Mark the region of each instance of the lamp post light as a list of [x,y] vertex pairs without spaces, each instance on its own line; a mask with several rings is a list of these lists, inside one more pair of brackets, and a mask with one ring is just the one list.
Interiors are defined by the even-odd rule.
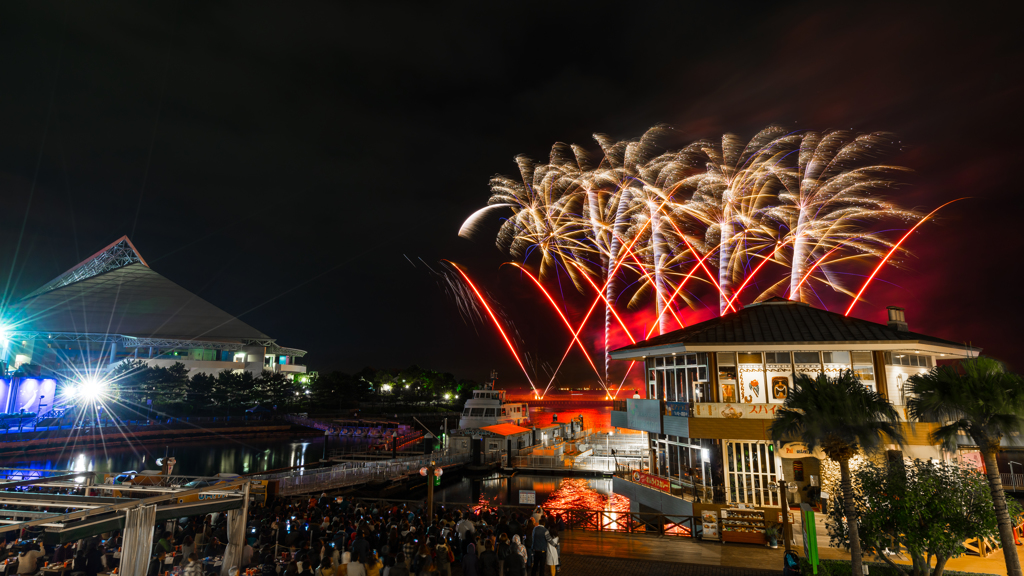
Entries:
[[439,482],[440,477],[443,473],[443,469],[439,466],[437,466],[435,461],[431,460],[430,465],[420,469],[420,475],[427,477],[427,499],[426,508],[428,520],[432,521],[433,515],[434,493],[434,486],[435,482]]
[[784,542],[784,548],[786,552],[791,551],[791,528],[789,518],[788,492],[791,487],[795,493],[796,485],[788,483],[781,479],[777,482],[771,482],[768,488],[774,491],[778,490],[780,494],[780,504],[782,509],[783,527],[782,535]]
[[1015,464],[1024,467],[1024,464],[1022,464],[1018,462],[1013,461],[1009,461],[1010,472],[1011,476],[1010,480],[1015,488],[1018,484],[1014,478],[1013,465]]

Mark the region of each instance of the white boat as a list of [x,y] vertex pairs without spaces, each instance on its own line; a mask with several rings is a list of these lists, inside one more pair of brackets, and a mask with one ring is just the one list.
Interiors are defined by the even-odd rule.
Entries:
[[509,423],[524,426],[529,423],[529,409],[527,403],[506,401],[506,390],[494,390],[497,379],[497,371],[492,371],[490,379],[485,383],[481,389],[473,391],[473,397],[468,399],[464,407],[460,421],[460,428],[479,428],[499,424]]

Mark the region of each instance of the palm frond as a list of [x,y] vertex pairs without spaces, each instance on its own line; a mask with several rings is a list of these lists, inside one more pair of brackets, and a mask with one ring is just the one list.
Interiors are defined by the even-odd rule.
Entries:
[[795,377],[794,389],[788,396],[783,408],[778,411],[770,429],[771,438],[777,442],[797,437],[812,450],[820,446],[827,452],[839,450],[849,453],[860,448],[868,452],[875,451],[886,442],[903,445],[904,439],[897,411],[884,397],[864,386],[851,371],[847,371],[835,378],[822,374],[815,378],[802,374]]
[[916,420],[943,424],[933,434],[933,439],[942,443],[948,449],[955,449],[957,434],[969,435],[979,447],[997,446],[1001,437],[1018,434],[1024,430],[1024,380],[1018,375],[1006,372],[1001,363],[985,356],[962,361],[958,366],[948,365],[938,366],[926,373],[915,375],[907,380],[913,397],[908,401],[909,415]]

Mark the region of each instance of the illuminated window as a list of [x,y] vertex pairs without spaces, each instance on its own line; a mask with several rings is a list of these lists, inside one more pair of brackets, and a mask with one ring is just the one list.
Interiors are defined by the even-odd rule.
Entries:
[[889,365],[906,366],[932,368],[931,357],[927,355],[911,354],[900,352],[885,352],[885,363]]
[[872,352],[853,352],[853,371],[855,376],[866,384],[874,385],[874,380],[872,356]]
[[793,354],[795,363],[802,364],[820,364],[819,352],[794,352]]
[[[824,363],[843,364],[850,365],[850,353],[846,351],[826,351],[822,353],[822,360]],[[866,353],[869,357],[870,362],[870,353]]]
[[768,488],[769,484],[777,480],[777,470],[774,450],[769,442],[726,442],[726,471],[729,503],[745,503],[757,506],[780,506],[778,491],[773,491]]
[[736,380],[736,361],[734,353],[718,353],[717,357],[718,361],[719,375],[719,380]]

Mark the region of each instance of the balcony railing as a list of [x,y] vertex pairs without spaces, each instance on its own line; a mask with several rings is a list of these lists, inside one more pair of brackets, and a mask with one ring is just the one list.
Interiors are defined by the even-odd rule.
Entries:
[[1004,488],[1012,490],[1020,490],[1024,489],[1024,473],[1000,473],[1002,484]]
[[[667,494],[689,501],[699,498],[703,502],[713,502],[714,492],[712,486],[705,486],[699,483],[699,479],[689,478],[682,478],[652,474],[649,469],[642,467],[641,462],[621,462],[616,465],[614,476],[626,481],[633,483],[632,473],[636,470],[669,482],[670,490]],[[651,487],[638,484],[647,488]]]

